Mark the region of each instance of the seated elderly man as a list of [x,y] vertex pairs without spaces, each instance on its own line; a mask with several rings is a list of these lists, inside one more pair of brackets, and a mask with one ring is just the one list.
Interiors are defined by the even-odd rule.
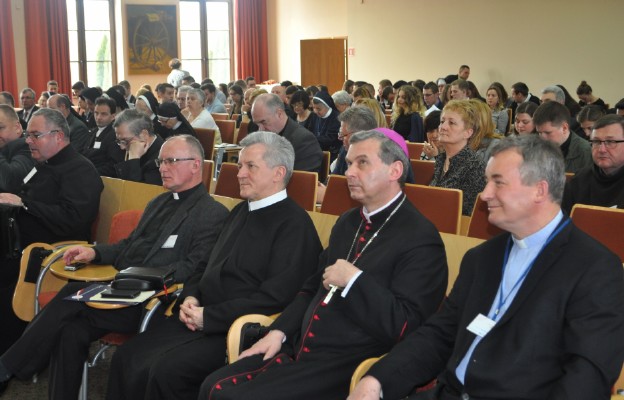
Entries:
[[115,131],[117,144],[125,151],[125,160],[114,165],[116,172],[118,178],[128,180],[153,184],[158,185],[162,185],[161,174],[154,161],[158,156],[161,147],[163,143],[163,139],[154,132],[153,124],[145,114],[135,109],[128,109],[118,114],[113,125]]
[[[175,281],[184,282],[211,252],[223,221],[227,215],[227,209],[210,197],[202,183],[203,150],[199,142],[193,137],[183,135],[171,138],[162,147],[158,160],[164,187],[170,191],[160,195],[149,203],[137,227],[128,238],[114,244],[98,245],[94,247],[74,246],[66,251],[64,257],[66,263],[81,262],[112,264],[118,269],[134,266],[171,267],[175,269]],[[25,380],[50,365],[49,399],[77,399],[81,381],[83,363],[87,359],[90,343],[110,332],[132,333],[137,331],[144,307],[134,306],[111,310],[94,309],[82,302],[64,300],[90,283],[68,283],[59,293],[32,321],[22,337],[0,357],[0,379],[4,387],[12,375]]]
[[238,176],[241,196],[246,200],[235,207],[226,221],[212,253],[202,261],[201,267],[185,285],[183,293],[178,301],[181,305],[178,311],[162,325],[139,335],[119,348],[113,357],[107,398],[116,400],[127,399],[196,399],[202,380],[211,372],[224,365],[225,337],[232,322],[241,315],[252,313],[274,314],[281,311],[295,296],[306,278],[315,272],[321,247],[316,231],[308,214],[288,197],[285,188],[292,173],[294,158],[293,146],[284,138],[269,132],[255,132],[241,141]]
[[569,214],[576,203],[609,207],[624,208],[624,167],[624,128],[624,117],[619,115],[606,115],[595,121],[590,138],[591,150],[593,165],[579,171],[566,185],[564,193],[562,207]]
[[7,105],[0,105],[0,192],[18,193],[23,182],[23,179],[33,167],[34,161],[31,156],[29,147],[25,140],[19,118],[13,108]]
[[351,196],[363,206],[348,211],[340,217],[333,228],[328,247],[320,257],[318,272],[307,281],[297,296],[271,326],[271,331],[255,345],[240,355],[241,359],[209,376],[202,386],[199,399],[249,399],[260,400],[345,398],[348,392],[349,381],[355,367],[364,359],[386,353],[407,334],[419,326],[438,309],[447,287],[447,269],[443,243],[434,226],[407,200],[401,188],[405,180],[408,158],[399,146],[380,132],[366,131],[352,135],[347,157],[349,168],[346,172]]
[[459,275],[450,294],[438,312],[372,367],[351,395],[350,400],[379,400],[382,390],[384,399],[403,399],[415,387],[424,385],[437,377],[437,386],[427,393],[418,393],[409,398],[448,400],[473,399],[485,400],[522,399],[576,400],[607,399],[624,362],[624,282],[621,263],[617,256],[578,229],[562,212],[560,206],[565,181],[563,160],[557,147],[532,135],[505,138],[494,148],[486,169],[488,183],[481,195],[488,205],[490,222],[509,233],[498,236],[468,251],[462,261]]

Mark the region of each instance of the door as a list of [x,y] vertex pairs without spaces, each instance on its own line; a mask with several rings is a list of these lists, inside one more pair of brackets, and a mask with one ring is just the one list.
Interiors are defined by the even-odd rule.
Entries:
[[321,39],[301,40],[300,44],[301,64],[301,79],[303,87],[322,84],[327,86],[330,94],[342,89],[343,84],[346,79],[347,63],[346,53],[347,45],[347,38],[338,38],[336,39]]

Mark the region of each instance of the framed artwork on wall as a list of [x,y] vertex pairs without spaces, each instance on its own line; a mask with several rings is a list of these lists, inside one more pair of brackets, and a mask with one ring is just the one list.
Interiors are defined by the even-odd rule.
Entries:
[[143,5],[127,4],[126,9],[127,37],[126,58],[128,62],[128,75],[147,74],[168,74],[170,70],[168,64],[171,59],[178,56],[177,5]]

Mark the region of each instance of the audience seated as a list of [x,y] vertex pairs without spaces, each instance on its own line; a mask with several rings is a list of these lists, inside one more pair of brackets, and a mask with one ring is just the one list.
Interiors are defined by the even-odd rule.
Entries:
[[588,105],[592,105],[597,106],[603,109],[603,111],[606,111],[606,106],[605,102],[601,99],[593,95],[593,91],[592,88],[586,81],[582,81],[578,87],[576,93],[580,100],[579,99],[578,105],[582,108]]
[[135,106],[136,110],[146,115],[151,122],[153,127],[153,131],[157,134],[159,134],[165,131],[164,126],[163,128],[158,119],[158,111],[159,105],[149,86],[150,85],[144,85],[137,93],[137,100]]
[[167,102],[160,105],[158,113],[158,119],[164,129],[162,136],[163,140],[172,136],[185,134],[193,136],[197,136],[191,125],[182,114],[178,106],[175,102]]
[[515,120],[516,113],[516,109],[519,105],[527,102],[531,102],[539,106],[541,102],[539,98],[531,94],[527,85],[523,82],[518,82],[511,86],[511,96],[510,101],[508,107],[512,109],[512,119]]
[[361,98],[354,102],[357,106],[369,108],[373,113],[377,122],[377,127],[388,127],[386,117],[383,112],[380,106],[379,102],[371,98]]
[[441,111],[436,110],[429,113],[425,118],[424,125],[424,129],[426,133],[427,140],[420,157],[421,160],[435,160],[435,158],[443,148],[440,146],[439,137],[439,130]]
[[243,315],[253,313],[273,314],[281,311],[294,299],[305,280],[317,270],[318,256],[322,249],[318,236],[309,215],[287,196],[286,187],[293,170],[295,154],[292,145],[285,139],[269,132],[257,132],[246,137],[241,143],[239,180],[241,195],[246,201],[239,203],[230,213],[212,251],[201,261],[197,270],[187,282],[178,301],[181,305],[178,311],[163,324],[136,337],[119,348],[114,356],[111,368],[107,398],[116,400],[131,399],[196,399],[203,379],[210,373],[223,366],[227,331],[234,320]]
[[290,106],[294,112],[296,116],[295,120],[302,126],[308,130],[312,132],[311,122],[313,119],[311,117],[313,113],[310,109],[310,99],[308,95],[305,91],[299,91],[295,92],[290,99]]
[[490,107],[485,103],[477,99],[470,99],[469,101],[475,116],[475,131],[469,141],[470,146],[481,159],[487,164],[492,149],[500,140],[503,136],[495,132],[495,127],[493,121]]
[[33,115],[39,108],[35,103],[36,94],[34,90],[30,88],[24,88],[20,93],[20,104],[22,109],[17,112],[18,116],[23,123],[22,125],[25,130],[30,119]]
[[503,96],[499,86],[495,85],[490,85],[486,92],[487,104],[490,108],[495,129],[495,132],[503,135],[507,133],[507,128],[509,121],[509,116],[505,107],[505,101],[503,100]]
[[468,100],[452,100],[443,108],[439,129],[440,145],[444,147],[444,151],[437,156],[434,174],[430,186],[452,188],[462,190],[463,194],[463,201],[462,214],[467,216],[471,215],[476,197],[483,189],[486,184],[484,175],[485,163],[469,145],[470,138],[477,130],[477,120],[475,109]]
[[[176,103],[180,109],[182,113],[187,114],[188,110],[186,104],[186,99],[188,92],[193,87],[185,85],[182,85],[176,89]],[[204,92],[206,95],[206,90],[202,89]]]
[[470,86],[466,80],[461,79],[457,79],[450,84],[449,95],[451,100],[468,100],[469,98]]
[[[99,175],[93,165],[70,145],[69,136],[69,127],[65,118],[60,112],[49,108],[38,110],[30,119],[26,135],[26,141],[29,145],[32,157],[37,164],[24,179],[24,184],[18,194],[0,193],[0,205],[8,206],[13,210],[11,214],[3,214],[6,219],[10,216],[17,221],[17,228],[11,231],[20,250],[35,242],[51,243],[68,240],[89,240],[93,223],[97,216],[103,184]],[[0,350],[4,351],[19,337],[24,324],[14,316],[11,306],[11,296],[17,279],[19,266],[19,253],[15,254],[0,254],[4,261],[1,272],[0,317],[3,323],[3,328],[0,332]],[[1,224],[8,230],[9,224],[5,221]]]
[[169,102],[175,102],[175,90],[174,86],[168,83],[159,83],[156,87],[156,94],[159,104],[163,104]]
[[[210,255],[223,222],[228,214],[227,209],[209,196],[202,182],[203,151],[197,139],[187,136],[176,136],[167,141],[162,147],[159,157],[160,167],[165,187],[170,191],[160,195],[149,203],[137,227],[128,238],[114,244],[101,244],[94,247],[75,246],[65,250],[64,259],[67,264],[78,262],[102,264],[112,264],[119,270],[132,266],[161,267],[174,268],[175,282],[183,282],[204,265],[200,262]],[[144,307],[134,306],[110,310],[92,308],[83,302],[66,300],[65,298],[88,286],[92,283],[68,283],[31,323],[23,336],[7,351],[0,358],[0,380],[5,381],[13,375],[21,379],[28,379],[49,365],[50,376],[49,397],[53,399],[77,399],[81,381],[83,365],[88,356],[90,343],[109,332],[132,333],[137,332]]]
[[305,171],[318,172],[322,162],[323,154],[320,145],[312,133],[287,116],[284,110],[284,104],[280,97],[274,94],[262,94],[255,99],[252,108],[252,112],[253,120],[258,124],[259,130],[273,132],[289,140],[293,146],[295,153],[295,163],[294,169]]
[[224,105],[218,98],[216,95],[217,90],[214,84],[208,83],[201,86],[201,88],[204,92],[205,96],[205,106],[206,110],[210,113],[228,113]]
[[585,105],[577,115],[576,119],[580,126],[583,131],[585,139],[589,140],[594,126],[595,122],[602,117],[605,113],[605,109],[601,105]]
[[32,169],[35,163],[31,155],[30,149],[25,140],[19,119],[13,107],[4,104],[0,104],[0,193],[18,193],[23,183],[23,180]]
[[367,131],[352,135],[347,158],[350,166],[346,173],[352,198],[362,203],[362,208],[352,209],[341,216],[333,228],[328,247],[321,257],[318,272],[307,281],[295,299],[271,325],[271,331],[250,349],[242,353],[238,361],[208,376],[200,390],[200,399],[249,398],[281,400],[294,398],[311,399],[346,398],[351,373],[364,358],[382,355],[436,311],[446,290],[447,270],[443,244],[434,226],[414,208],[401,191],[409,161],[399,146],[379,132]]
[[94,165],[101,176],[117,177],[115,165],[124,161],[126,152],[117,145],[115,131],[113,125],[115,119],[117,106],[115,100],[103,97],[99,97],[95,103],[94,117],[98,128],[92,135],[92,141],[84,154]]
[[125,153],[123,161],[116,163],[114,167],[118,178],[128,180],[158,185],[162,185],[161,174],[158,167],[155,162],[163,144],[163,139],[154,132],[152,124],[148,117],[144,114],[137,110],[131,109],[124,111],[116,116],[113,127],[114,127],[116,136],[116,142]]
[[84,113],[82,116],[83,121],[89,130],[97,127],[93,114],[95,105],[95,100],[102,95],[102,89],[95,87],[90,88],[85,88],[78,97],[84,101]]
[[244,95],[244,89],[240,86],[234,83],[229,89],[229,97],[231,101],[232,107],[229,114],[231,120],[232,114],[241,114],[242,112],[243,99]]
[[[591,151],[589,143],[570,131],[570,114],[567,108],[558,101],[550,101],[547,97],[543,97],[543,104],[538,107],[533,116],[533,121],[540,136],[544,139],[553,142],[559,146],[563,154],[565,162],[565,171],[575,173],[586,167],[591,166]],[[552,96],[554,92],[544,92],[544,96]]]
[[323,151],[330,151],[332,160],[336,158],[341,147],[341,142],[338,138],[338,133],[340,126],[338,119],[339,112],[336,107],[331,96],[326,92],[320,91],[312,98],[312,103],[314,115],[311,116],[310,126],[314,135],[317,139]]
[[[73,147],[80,153],[84,154],[88,148],[93,138],[93,134],[88,129],[73,108],[71,102],[68,97],[64,95],[57,94],[50,97],[48,101],[48,108],[59,111],[66,119],[69,127],[69,139]],[[95,118],[92,116],[93,123],[95,123]]]
[[413,389],[437,378],[436,386],[425,393],[417,393],[409,399],[597,399],[608,399],[624,360],[624,302],[622,264],[617,256],[574,226],[562,212],[559,205],[565,180],[563,163],[557,147],[531,135],[505,138],[494,150],[486,171],[488,183],[482,195],[490,210],[489,222],[510,233],[502,234],[467,252],[463,258],[460,273],[449,295],[437,313],[374,365],[356,387],[348,400],[378,400],[383,390],[383,399],[399,399],[409,395]]
[[408,85],[401,86],[396,95],[391,120],[390,127],[405,139],[414,142],[424,142],[423,117],[426,109],[424,105],[420,91],[415,87]]
[[533,116],[535,111],[539,106],[533,102],[528,102],[524,102],[517,106],[516,110],[514,128],[514,132],[519,135],[537,134],[537,131],[533,122]]
[[444,105],[440,99],[438,86],[433,82],[427,82],[423,88],[423,98],[425,105],[427,108],[426,116],[431,112],[436,110],[441,111]]
[[336,91],[332,96],[332,98],[337,109],[339,113],[340,113],[344,112],[347,108],[351,106],[352,102],[352,98],[348,92],[344,91]]
[[221,144],[222,141],[218,126],[216,124],[212,115],[208,112],[204,106],[205,100],[205,93],[200,89],[193,89],[188,90],[186,102],[188,113],[184,116],[193,128],[210,129],[215,129],[215,144]]
[[562,207],[568,214],[576,203],[608,207],[624,208],[624,159],[624,117],[616,115],[608,115],[600,118],[594,125],[589,141],[591,145],[592,165],[579,171],[575,175],[566,185],[563,200]]

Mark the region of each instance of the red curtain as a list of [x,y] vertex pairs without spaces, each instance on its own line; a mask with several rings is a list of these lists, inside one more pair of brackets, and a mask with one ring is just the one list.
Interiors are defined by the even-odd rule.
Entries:
[[60,93],[71,94],[71,78],[69,60],[69,46],[66,1],[62,0],[51,1],[47,0],[29,0],[24,2],[26,33],[26,49],[28,64],[28,82],[30,87],[38,93],[47,89],[46,84],[48,80],[58,80]]
[[237,68],[236,74],[238,79],[244,79],[248,76],[254,76],[258,82],[269,80],[268,59],[267,21],[266,0],[236,0],[234,7],[234,13],[236,40],[236,46]]
[[15,62],[14,41],[12,22],[11,0],[0,0],[0,15],[2,15],[2,23],[0,23],[0,91],[6,91],[11,92],[19,105],[19,96],[17,84],[17,78]]

